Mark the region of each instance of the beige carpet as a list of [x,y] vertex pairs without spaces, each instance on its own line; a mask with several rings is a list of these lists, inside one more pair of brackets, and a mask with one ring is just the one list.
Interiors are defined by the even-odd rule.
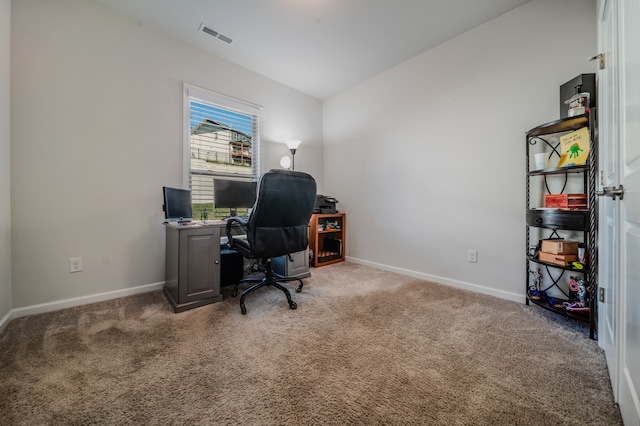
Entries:
[[342,263],[312,270],[302,293],[291,292],[299,308],[290,311],[281,292],[269,287],[247,297],[247,316],[243,316],[228,287],[224,289],[225,301],[175,315],[160,291],[11,321],[0,338],[0,424],[121,425],[127,424],[356,425],[621,425],[620,415],[613,399],[603,354],[585,330],[536,308],[438,285],[350,263]]

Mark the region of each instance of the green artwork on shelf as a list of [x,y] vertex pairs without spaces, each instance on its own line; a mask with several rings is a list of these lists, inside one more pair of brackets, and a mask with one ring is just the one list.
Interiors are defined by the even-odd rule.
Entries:
[[577,165],[585,165],[590,151],[590,136],[587,128],[582,128],[578,130],[562,136],[560,139],[560,150],[561,154],[558,167],[565,167]]

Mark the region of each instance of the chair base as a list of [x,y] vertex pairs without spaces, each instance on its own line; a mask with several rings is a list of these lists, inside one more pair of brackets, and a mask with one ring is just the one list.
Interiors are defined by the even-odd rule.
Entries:
[[256,283],[243,291],[240,300],[240,306],[242,314],[246,314],[246,307],[244,301],[248,294],[262,287],[268,286],[272,286],[282,291],[286,296],[290,309],[297,309],[297,304],[292,300],[290,292],[283,286],[279,283],[294,281],[298,281],[299,284],[296,288],[296,292],[301,292],[304,284],[300,278],[288,277],[284,277],[274,273],[272,269],[271,259],[268,259],[265,263],[265,278],[246,278],[241,280],[234,286],[233,297],[236,297],[238,292],[238,288],[241,283]]

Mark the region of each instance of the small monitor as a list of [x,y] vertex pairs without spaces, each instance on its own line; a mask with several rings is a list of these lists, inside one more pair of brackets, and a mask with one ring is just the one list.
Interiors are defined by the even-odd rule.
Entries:
[[257,183],[252,181],[242,181],[223,179],[214,179],[214,204],[215,208],[226,208],[231,209],[232,216],[236,209],[248,209],[254,206],[256,198]]
[[167,187],[163,187],[163,191],[164,203],[163,208],[165,215],[165,219],[168,221],[189,222],[192,218],[191,195],[191,191],[184,189]]

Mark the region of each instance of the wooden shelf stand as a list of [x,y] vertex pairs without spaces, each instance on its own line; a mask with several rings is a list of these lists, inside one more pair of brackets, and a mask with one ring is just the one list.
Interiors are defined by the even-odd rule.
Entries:
[[333,214],[313,214],[310,221],[309,234],[309,246],[313,253],[313,258],[310,266],[318,267],[344,261],[345,257],[345,234],[346,219],[344,213],[337,213]]

